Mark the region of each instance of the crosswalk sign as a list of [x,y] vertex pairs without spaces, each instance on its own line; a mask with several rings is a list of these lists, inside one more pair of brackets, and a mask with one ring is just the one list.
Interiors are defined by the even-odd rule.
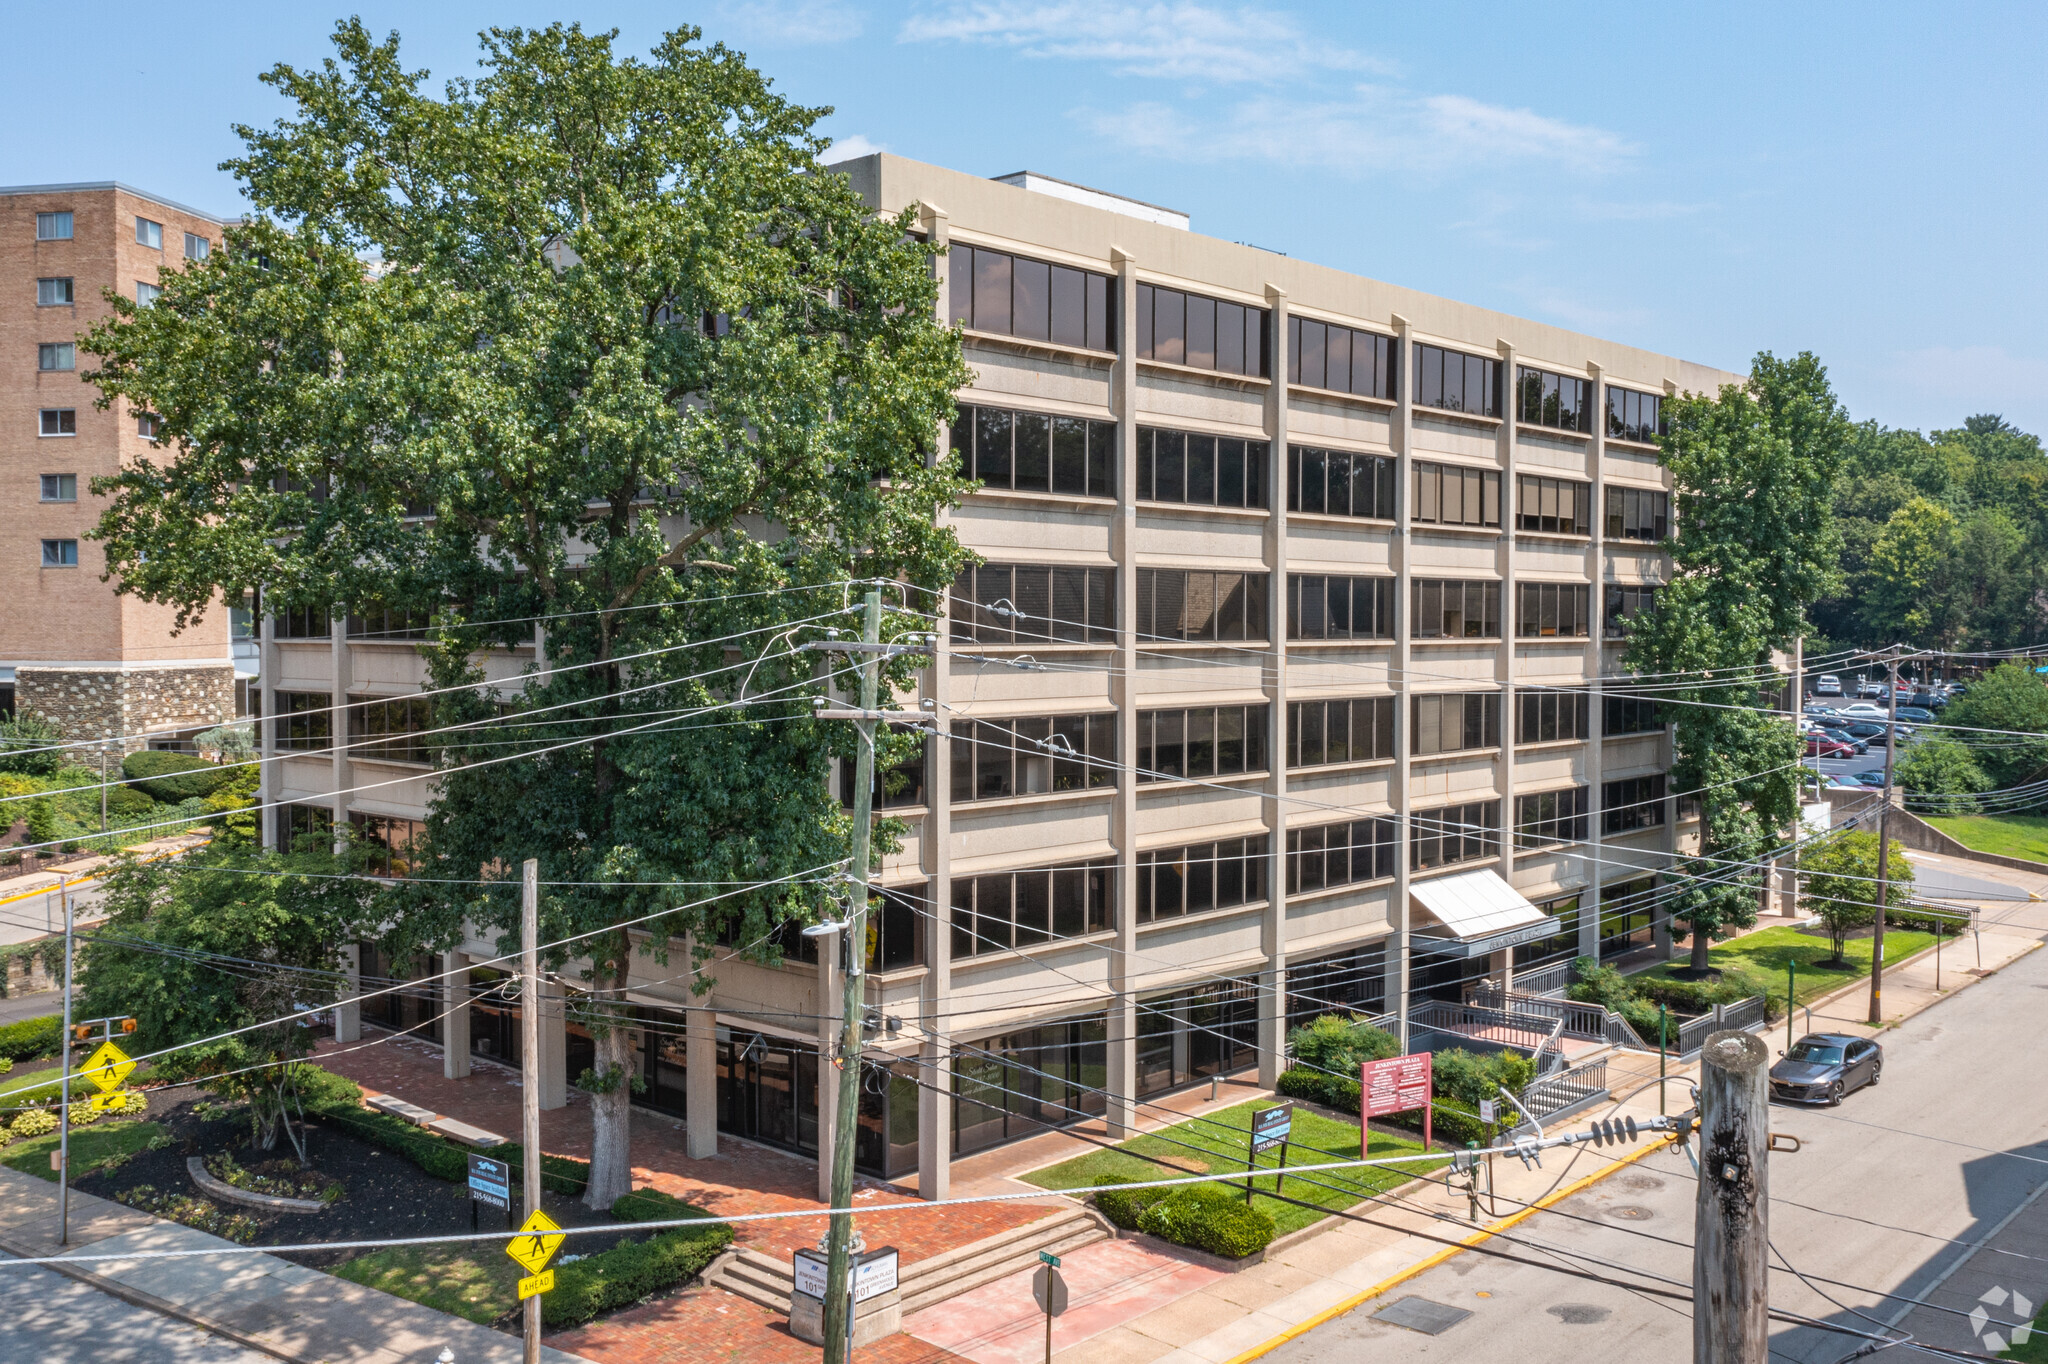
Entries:
[[555,1272],[550,1269],[520,1280],[518,1284],[518,1296],[522,1301],[533,1296],[550,1291],[555,1287]]
[[542,1211],[535,1209],[520,1229],[520,1234],[507,1244],[506,1253],[528,1271],[529,1275],[538,1275],[566,1238],[557,1224]]
[[91,1111],[98,1112],[118,1111],[125,1107],[127,1100],[127,1092],[120,1090],[110,1090],[91,1097],[90,1104]]
[[117,1090],[133,1071],[136,1064],[110,1040],[103,1043],[88,1060],[81,1073],[103,1091]]

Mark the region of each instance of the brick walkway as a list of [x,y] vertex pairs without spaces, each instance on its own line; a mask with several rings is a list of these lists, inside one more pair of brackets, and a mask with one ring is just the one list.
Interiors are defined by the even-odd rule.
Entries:
[[[699,1286],[667,1299],[633,1308],[590,1326],[548,1337],[548,1345],[605,1364],[817,1364],[822,1351],[790,1335],[783,1317],[718,1289]],[[962,1358],[939,1346],[900,1333],[855,1351],[862,1364],[942,1364]]]

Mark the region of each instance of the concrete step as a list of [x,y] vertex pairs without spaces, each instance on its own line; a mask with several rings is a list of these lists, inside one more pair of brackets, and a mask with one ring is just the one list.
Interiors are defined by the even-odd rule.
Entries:
[[756,1251],[742,1249],[723,1256],[706,1271],[705,1281],[758,1305],[779,1312],[787,1313],[793,1286],[793,1272],[788,1264]]
[[907,1314],[928,1307],[1037,1264],[1040,1250],[1058,1255],[1113,1236],[1113,1229],[1091,1209],[1071,1205],[1025,1227],[993,1236],[907,1267],[902,1275],[903,1309]]

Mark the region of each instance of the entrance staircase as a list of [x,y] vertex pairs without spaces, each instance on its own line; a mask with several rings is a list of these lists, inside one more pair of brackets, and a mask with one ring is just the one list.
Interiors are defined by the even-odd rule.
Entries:
[[[899,1280],[903,1314],[908,1315],[1037,1264],[1040,1250],[1059,1255],[1113,1236],[1111,1225],[1089,1208],[1071,1204],[1026,1227],[1004,1232],[901,1267]],[[768,1309],[787,1313],[793,1288],[793,1273],[789,1261],[744,1248],[723,1254],[706,1273],[704,1281]]]

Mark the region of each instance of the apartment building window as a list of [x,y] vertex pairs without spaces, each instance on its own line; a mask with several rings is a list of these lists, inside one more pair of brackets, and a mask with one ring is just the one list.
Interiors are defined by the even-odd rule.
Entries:
[[1500,525],[1500,499],[1501,477],[1499,472],[1423,462],[1413,467],[1414,490],[1412,516],[1414,520],[1434,524],[1495,527]]
[[1358,577],[1327,575],[1289,574],[1287,620],[1289,640],[1385,640],[1394,637],[1395,578],[1389,577]]
[[46,568],[73,568],[78,566],[78,541],[74,539],[41,539],[41,567]]
[[159,285],[143,281],[135,281],[136,301],[140,307],[150,307],[159,299],[163,291]]
[[1395,697],[1389,696],[1289,702],[1287,766],[1291,769],[1387,759],[1397,756],[1394,747]]
[[1589,434],[1594,430],[1594,407],[1591,381],[1527,367],[1517,367],[1518,395],[1517,418],[1520,423]]
[[138,244],[161,251],[163,242],[163,227],[161,223],[138,216],[135,220],[135,239]]
[[1660,732],[1665,726],[1655,700],[1640,696],[1608,694],[1603,697],[1603,732],[1606,737],[1634,734]]
[[1610,485],[1606,491],[1607,538],[1655,542],[1666,538],[1669,528],[1669,495],[1665,491]]
[[[910,756],[875,770],[872,803],[874,808],[918,807],[927,804],[926,767],[929,746],[925,738],[919,737]],[[842,805],[850,807],[854,804],[856,764],[848,758],[840,762],[840,797]],[[892,737],[903,737],[917,732],[911,726],[892,725],[888,728]]]
[[1267,638],[1267,574],[1140,568],[1137,572],[1136,586],[1137,636],[1142,640],[1207,641],[1261,641]]
[[352,812],[348,817],[356,836],[356,846],[367,854],[363,870],[369,875],[392,878],[408,877],[417,867],[417,855],[424,843],[426,825],[424,821]]
[[1192,505],[1258,508],[1267,506],[1266,480],[1267,442],[1141,427],[1138,434],[1138,499]]
[[1665,822],[1665,778],[1663,774],[1644,776],[1605,782],[1602,788],[1602,835],[1614,835],[1663,826]]
[[386,699],[350,698],[350,731],[353,756],[364,759],[408,763],[429,763],[433,759],[425,733],[432,728],[431,701],[423,696]]
[[136,427],[138,436],[145,440],[154,441],[158,439],[161,426],[161,419],[157,414],[142,412],[136,414]]
[[1030,795],[1112,788],[1117,785],[1116,714],[954,721],[950,728],[951,800],[956,803]]
[[999,953],[1054,940],[1077,938],[1113,928],[1112,896],[1114,864],[1106,861],[954,879],[952,884],[951,931],[953,957],[960,958]]
[[1137,289],[1137,351],[1140,358],[1226,373],[1267,378],[1268,311],[1141,283]]
[[1609,639],[1621,639],[1626,637],[1629,620],[1638,615],[1654,610],[1657,588],[1653,585],[1610,585],[1605,588],[1604,597],[1605,617],[1604,636]]
[[1117,462],[1116,423],[962,404],[951,429],[951,444],[962,476],[979,480],[989,488],[1047,492],[1078,496],[1114,497]]
[[1291,895],[1390,878],[1396,871],[1396,825],[1392,819],[1377,817],[1306,828],[1290,828],[1287,832],[1287,893]]
[[1654,444],[1667,429],[1661,414],[1662,396],[1609,386],[1607,390],[1607,433],[1611,438],[1645,444]]
[[277,713],[273,718],[274,747],[282,751],[320,751],[331,747],[333,734],[331,693],[277,691],[275,695]]
[[1203,780],[1262,772],[1267,768],[1268,705],[1204,707],[1140,712],[1138,716],[1137,761],[1139,783],[1182,779]]
[[371,642],[396,642],[429,640],[435,636],[434,613],[426,610],[403,610],[381,605],[371,605],[349,614],[347,621],[347,635],[349,639]]
[[1287,1020],[1289,1028],[1305,1024],[1325,1013],[1356,1013],[1371,1015],[1379,1012],[1385,997],[1385,943],[1377,942],[1367,945],[1348,948],[1301,963],[1289,962],[1286,974],[1288,991]]
[[1260,835],[1138,853],[1136,861],[1136,913],[1140,924],[1257,902],[1264,900],[1264,862],[1268,854],[1267,837]]
[[277,613],[274,619],[274,634],[277,639],[326,639],[331,637],[330,617],[326,607],[292,607]]
[[1417,373],[1414,402],[1422,406],[1471,415],[1495,418],[1499,416],[1499,361],[1418,343],[1415,347]]
[[40,476],[40,500],[44,502],[75,502],[77,498],[77,482],[75,474],[45,474]]
[[1582,741],[1590,737],[1590,696],[1584,691],[1558,691],[1527,688],[1517,692],[1518,720],[1516,742],[1523,745],[1569,741]]
[[1492,857],[1497,853],[1499,841],[1500,804],[1497,800],[1465,803],[1411,814],[1411,870],[1423,870]]
[[1392,521],[1396,519],[1395,462],[1391,457],[1333,451],[1301,446],[1289,446],[1288,507],[1289,511],[1349,516]]
[[1115,346],[1114,304],[1116,293],[1114,282],[1103,275],[956,243],[950,249],[950,321],[972,330],[1100,351],[1112,351]]
[[1393,337],[1293,316],[1289,317],[1289,374],[1294,384],[1392,401],[1396,397],[1397,369],[1397,340]]
[[76,409],[41,409],[39,413],[39,435],[47,437],[62,436],[72,436],[76,434]]
[[38,349],[38,368],[42,371],[70,371],[75,369],[75,343],[66,342],[62,343],[40,343]]
[[953,586],[950,600],[951,638],[954,642],[993,644],[1048,642],[1083,643],[1114,643],[1115,634],[1113,569],[1003,564],[986,564],[964,570]]
[[1516,527],[1519,531],[1581,535],[1590,534],[1592,486],[1584,482],[1531,475],[1517,475]]
[[1467,638],[1495,638],[1501,634],[1501,584],[1495,581],[1417,579],[1412,582],[1414,612],[1411,637],[1419,639]]
[[1517,637],[1590,637],[1590,584],[1524,582],[1517,585],[1518,596]]
[[297,804],[283,806],[279,823],[279,851],[283,853],[313,853],[332,854],[334,845],[333,812],[329,807]]
[[210,240],[202,235],[187,232],[183,234],[185,259],[197,262],[206,260],[210,253]]
[[1522,795],[1515,797],[1515,843],[1517,848],[1532,848],[1555,844],[1587,841],[1589,835],[1591,804],[1590,787],[1576,786],[1560,790]]
[[36,213],[36,237],[38,241],[67,240],[73,239],[73,214],[68,210]]
[[1470,750],[1500,747],[1501,695],[1498,691],[1420,695],[1411,698],[1413,727],[1412,754],[1419,757]]
[[74,303],[74,283],[71,277],[39,278],[37,282],[37,306],[64,306]]

